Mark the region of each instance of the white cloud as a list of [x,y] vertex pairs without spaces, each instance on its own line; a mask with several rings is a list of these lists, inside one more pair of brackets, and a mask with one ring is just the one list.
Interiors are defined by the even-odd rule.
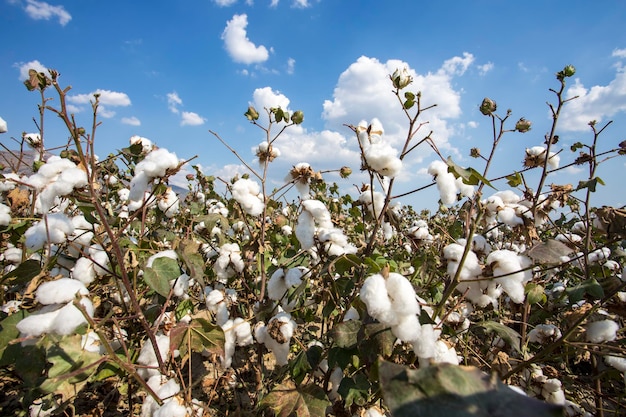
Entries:
[[579,79],[576,79],[573,85],[567,89],[565,98],[579,97],[566,103],[561,113],[560,124],[561,128],[571,131],[589,131],[588,122],[595,120],[598,124],[618,113],[626,112],[626,72],[624,68],[618,68],[614,79],[607,86],[595,85],[590,88],[586,88]]
[[259,111],[265,108],[279,107],[286,111],[290,111],[288,107],[290,102],[290,100],[284,95],[277,91],[272,90],[270,87],[265,87],[263,88],[257,88],[253,93],[253,101],[251,104]]
[[445,61],[439,71],[440,71],[451,76],[454,75],[463,75],[467,69],[474,61],[474,57],[471,53],[464,52],[462,57],[456,56]]
[[141,124],[140,120],[136,117],[132,116],[133,117],[123,117],[121,120],[122,123],[127,125],[136,126],[140,126]]
[[478,65],[477,67],[481,76],[484,75],[493,70],[494,66],[495,65],[491,62],[489,62],[487,63],[482,65]]
[[300,8],[305,8],[310,7],[310,4],[308,0],[294,0],[293,3],[293,7]]
[[228,53],[235,62],[248,64],[265,62],[269,57],[269,53],[266,47],[262,45],[257,46],[248,39],[246,29],[248,22],[246,13],[239,15],[234,15],[232,19],[228,21],[226,27],[223,32],[221,37],[224,42],[225,47]]
[[39,62],[38,60],[34,60],[26,63],[18,63],[13,65],[19,69],[19,80],[23,81],[29,78],[29,70],[34,69],[38,72],[42,72],[47,75],[48,75],[47,67]]
[[277,7],[279,3],[279,0],[271,0],[270,7]]
[[221,7],[227,7],[232,5],[236,3],[238,1],[236,0],[214,0],[215,4]]
[[167,98],[168,106],[169,110],[173,113],[179,113],[178,106],[182,105],[183,103],[182,101],[176,92],[172,92],[167,94]]
[[622,49],[614,49],[612,53],[612,57],[625,58],[626,58],[626,48]]
[[181,115],[181,126],[187,126],[185,125],[194,126],[201,125],[205,123],[206,119],[200,116],[196,113],[192,112],[183,111]]
[[94,95],[99,94],[99,102],[101,105],[116,106],[121,106],[123,107],[131,105],[131,101],[127,94],[124,93],[107,90],[98,89],[91,93],[87,94],[80,94],[67,96],[67,101],[74,104],[87,104],[94,100]]
[[63,6],[53,6],[48,3],[34,0],[26,0],[26,6],[24,9],[28,16],[36,20],[48,20],[58,18],[59,23],[64,27],[73,17],[65,10]]
[[293,74],[295,70],[295,59],[291,58],[289,58],[287,62],[287,73],[289,74]]

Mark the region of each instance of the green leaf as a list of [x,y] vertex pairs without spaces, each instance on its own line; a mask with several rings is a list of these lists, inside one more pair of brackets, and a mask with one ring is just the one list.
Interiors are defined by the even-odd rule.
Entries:
[[331,405],[323,389],[315,384],[309,384],[296,387],[292,380],[275,386],[270,393],[260,401],[260,408],[270,408],[276,417],[325,417],[327,408]]
[[507,181],[507,183],[509,186],[514,188],[517,187],[523,183],[523,180],[521,175],[519,172],[515,172],[515,173],[506,177]]
[[586,293],[587,294],[597,299],[600,299],[604,297],[604,292],[603,288],[599,282],[595,278],[591,278],[577,285],[572,287],[566,288],[566,293],[568,297],[570,303],[573,304],[583,299]]
[[290,367],[291,375],[296,384],[300,384],[304,379],[309,371],[312,369],[310,365],[305,351],[300,351],[296,356],[290,363]]
[[24,284],[29,282],[35,277],[40,274],[41,270],[41,266],[40,261],[36,260],[26,260],[18,265],[17,268],[6,274],[0,279],[0,283],[5,284]]
[[190,278],[196,280],[203,288],[205,285],[204,277],[205,275],[205,262],[202,256],[199,252],[199,243],[189,239],[185,239],[179,244],[182,249],[180,256],[185,265],[188,274]]
[[517,332],[509,327],[503,324],[493,321],[484,321],[476,324],[477,328],[478,327],[484,328],[487,333],[495,332],[499,336],[506,342],[514,349],[521,354],[521,335]]
[[481,182],[490,187],[496,190],[491,184],[484,176],[474,169],[470,167],[468,168],[464,168],[454,163],[450,156],[447,160],[448,172],[452,173],[457,178],[461,177],[464,184],[473,185],[477,185]]
[[590,192],[595,192],[596,190],[597,184],[604,185],[605,185],[604,181],[599,177],[596,177],[592,179],[587,181],[580,181],[575,191],[578,191],[585,188],[588,188]]
[[151,267],[145,268],[143,277],[147,285],[156,292],[162,296],[167,297],[171,289],[170,282],[171,281],[177,278],[181,275],[180,268],[177,260],[166,257],[161,257],[154,260]]
[[218,355],[224,355],[224,349],[225,339],[223,330],[215,324],[211,323],[209,313],[205,310],[198,314],[193,316],[190,323],[180,322],[170,331],[170,350],[174,350],[178,349],[180,352],[180,356],[184,358],[188,353],[195,352],[200,353],[205,350]]
[[346,348],[348,349],[356,346],[359,341],[358,333],[361,327],[361,321],[357,320],[348,320],[350,321],[341,322],[334,326],[330,333],[336,345],[341,348]]
[[441,417],[554,417],[563,415],[563,410],[561,406],[551,404],[517,393],[499,381],[495,376],[491,377],[475,367],[469,367],[441,364],[415,370],[399,365],[382,361],[379,366],[379,378],[385,403],[389,408],[393,417],[409,417],[418,416]]
[[11,351],[7,352],[7,356],[5,359],[4,355],[5,351],[12,341],[13,341],[19,337],[20,333],[16,326],[20,321],[29,315],[28,311],[22,309],[5,318],[0,323],[0,366],[5,366],[14,362],[15,358],[10,354],[20,350],[20,343],[15,344],[16,348]]
[[361,406],[365,405],[369,397],[372,385],[366,375],[362,372],[357,372],[352,378],[344,377],[341,382],[338,391],[344,400],[347,408],[354,404]]
[[540,285],[535,283],[529,282],[525,287],[525,293],[529,304],[545,303],[547,300],[544,287]]

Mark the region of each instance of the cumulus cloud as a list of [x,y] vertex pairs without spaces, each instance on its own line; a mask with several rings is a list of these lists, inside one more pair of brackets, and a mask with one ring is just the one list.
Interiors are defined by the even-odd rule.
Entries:
[[612,53],[612,57],[622,58],[626,58],[626,48],[622,48],[624,49],[614,49],[614,51]]
[[251,103],[255,108],[259,109],[275,107],[281,107],[283,110],[290,111],[288,105],[289,107],[290,100],[286,96],[279,92],[274,90],[270,87],[266,87],[262,88],[257,88],[253,93],[253,102]]
[[239,15],[234,15],[232,19],[228,21],[221,38],[228,53],[235,62],[249,64],[265,62],[269,57],[268,49],[264,45],[257,46],[248,39],[246,29],[248,22],[246,13]]
[[238,1],[236,0],[214,0],[215,4],[221,7],[227,7],[232,5],[236,3]]
[[131,105],[131,101],[127,94],[124,93],[107,90],[98,89],[88,94],[79,94],[67,96],[66,100],[72,107],[71,111],[78,113],[83,111],[83,105],[89,104],[96,99],[94,95],[99,94],[99,102],[98,113],[101,117],[108,118],[115,117],[115,112],[109,108],[112,107],[125,107]]
[[491,62],[489,62],[487,63],[482,65],[478,65],[477,67],[480,75],[484,75],[493,70],[494,66],[495,65]]
[[46,2],[31,0],[26,0],[26,4],[24,8],[25,11],[29,17],[35,20],[45,20],[58,19],[59,23],[64,27],[73,17],[67,12],[63,6],[53,6]]
[[[588,131],[589,127],[588,123],[594,120],[598,123],[604,122],[606,117],[611,117],[618,113],[626,112],[626,69],[618,65],[615,78],[606,85],[596,85],[589,88],[585,87],[580,79],[576,79],[573,85],[567,89],[565,98],[579,97],[565,104],[561,114],[560,125],[562,129],[572,131]],[[613,56],[619,56],[614,51]]]
[[140,120],[136,117],[132,116],[133,117],[123,117],[121,120],[122,123],[127,125],[134,126],[140,126],[141,124]]
[[287,73],[289,74],[293,74],[295,70],[295,59],[291,58],[289,58],[287,62]]
[[205,123],[206,119],[200,116],[196,113],[192,112],[183,111],[181,115],[181,126],[187,126],[185,125],[194,126],[201,125]]

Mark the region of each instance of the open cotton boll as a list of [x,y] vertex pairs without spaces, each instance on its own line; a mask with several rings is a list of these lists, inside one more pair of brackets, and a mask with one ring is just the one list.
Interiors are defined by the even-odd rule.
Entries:
[[139,135],[134,135],[130,137],[129,142],[130,145],[140,145],[142,148],[142,153],[147,153],[151,151],[153,147],[153,145],[152,141],[144,137],[138,136]]
[[[145,379],[149,378],[152,376],[160,374],[158,369],[151,369],[158,367],[158,362],[156,354],[150,339],[145,339],[138,358],[137,359],[137,363],[141,365],[147,366],[153,368],[139,368],[138,373]],[[166,362],[169,356],[170,340],[169,336],[160,333],[155,335],[156,343],[158,347],[160,356],[163,362]]]
[[231,188],[231,192],[233,197],[241,206],[246,213],[252,216],[257,216],[261,214],[265,206],[263,196],[260,191],[260,186],[253,180],[243,178],[236,181]]
[[173,289],[173,295],[177,297],[182,297],[186,296],[189,289],[190,283],[190,279],[189,275],[185,274],[181,274],[177,279],[170,281],[170,285]]
[[276,301],[280,300],[285,294],[289,288],[285,281],[285,269],[279,268],[272,274],[267,284],[267,293],[269,298]]
[[0,118],[0,133],[6,133],[8,130],[8,126],[6,121],[1,117]]
[[533,343],[537,343],[541,344],[550,343],[561,337],[562,334],[560,330],[557,326],[550,324],[539,324],[533,329],[528,333],[528,338],[529,342]]
[[[490,253],[487,257],[486,264],[491,265],[493,272],[493,276],[496,277],[495,281],[501,285],[503,289],[514,303],[523,303],[525,297],[524,290],[524,284],[532,279],[532,272],[529,270],[523,270],[531,265],[531,260],[525,256],[519,255],[515,252],[508,250],[497,250]],[[507,275],[501,278],[496,278],[503,275]]]
[[172,397],[165,401],[152,415],[152,417],[185,417],[189,416],[187,408],[184,405],[181,398],[177,397]]
[[604,355],[604,361],[607,365],[612,367],[623,373],[626,373],[626,357],[622,357],[610,355],[606,355],[605,357]]
[[[87,323],[87,321],[82,312],[71,302],[60,309],[58,314],[53,319],[50,328],[50,332],[62,335],[68,335],[73,333],[77,327]],[[94,312],[93,303],[87,298],[82,298],[79,303],[83,306],[88,315],[92,317]]]
[[43,283],[39,286],[36,292],[36,300],[40,303],[45,305],[54,304],[61,304],[69,302],[75,298],[76,294],[82,295],[88,295],[89,292],[83,283],[77,280],[69,278],[61,278],[56,280]]
[[153,263],[156,259],[164,257],[169,258],[174,260],[178,260],[178,256],[176,252],[171,249],[167,249],[169,250],[164,250],[157,253],[149,257],[146,262],[146,267],[152,267]]
[[312,216],[314,220],[316,225],[321,228],[329,228],[333,227],[331,217],[327,207],[322,201],[311,199],[302,201],[302,205],[303,211],[307,212]]
[[396,314],[392,308],[391,300],[388,295],[384,276],[379,274],[375,274],[366,279],[360,291],[360,297],[367,307],[368,314],[383,324],[397,323],[398,321]]
[[415,291],[413,286],[407,278],[400,274],[391,272],[386,279],[386,291],[389,297],[391,298],[392,308],[397,315],[401,316],[412,315],[416,315],[420,313],[420,308]]
[[157,205],[161,211],[165,214],[166,217],[171,218],[177,215],[179,211],[180,200],[177,194],[173,191],[171,187],[168,187],[167,191],[163,195],[159,197]]
[[425,324],[421,326],[420,337],[417,339],[412,341],[413,349],[418,358],[423,359],[436,357],[436,343],[441,333],[441,330],[437,329],[431,324]]
[[457,193],[457,188],[456,179],[454,175],[448,171],[448,165],[444,162],[440,160],[436,160],[431,163],[428,168],[428,173],[434,177],[439,191],[442,204],[449,205],[456,203]]
[[365,160],[368,166],[382,176],[393,178],[399,173],[402,167],[402,161],[397,156],[397,151],[388,144],[383,142],[373,143],[369,146],[364,148],[364,154]]
[[295,230],[296,237],[300,243],[300,245],[303,250],[307,250],[313,248],[315,244],[315,221],[312,215],[308,211],[304,210],[299,215]]
[[147,154],[145,158],[136,165],[135,169],[135,173],[143,173],[152,179],[153,178],[161,177],[165,176],[168,170],[178,169],[179,161],[176,155],[163,148],[159,148],[153,150]]
[[231,277],[235,275],[236,272],[242,272],[245,265],[241,255],[241,250],[237,243],[228,243],[219,248],[219,255],[214,265],[214,271],[215,271],[219,282],[226,284]]
[[84,285],[88,285],[95,280],[96,277],[95,266],[92,260],[86,257],[80,257],[76,262],[74,266],[71,270],[71,277],[75,280],[81,281]]
[[65,196],[71,193],[74,189],[83,187],[88,184],[87,173],[83,170],[77,167],[72,162],[72,167],[63,170],[58,177],[41,191],[38,197],[41,205],[41,211],[46,214],[54,204],[55,198]]
[[348,238],[344,235],[343,231],[337,228],[331,228],[329,229],[323,228],[318,230],[318,238],[320,242],[324,243],[324,248],[328,255],[333,256],[340,256],[346,254],[352,254],[356,253],[357,249],[355,246],[348,242]]
[[264,344],[268,350],[274,354],[277,365],[282,366],[288,364],[289,344],[297,325],[286,312],[282,312],[271,318],[267,325],[260,321],[255,330],[255,337],[258,342]]
[[396,324],[391,327],[392,334],[397,338],[402,341],[406,342],[410,342],[416,340],[420,337],[421,333],[421,327],[417,315],[413,314],[408,314],[410,315],[398,316],[399,320]]
[[616,340],[617,336],[617,332],[619,329],[619,325],[615,321],[606,319],[608,320],[603,320],[597,321],[590,323],[585,326],[586,332],[586,340],[593,343],[601,343]]
[[434,355],[429,362],[436,364],[447,363],[455,365],[459,365],[459,358],[456,351],[454,347],[448,345],[442,340],[436,340],[434,348]]
[[47,215],[47,219],[42,219],[25,231],[24,235],[25,239],[25,245],[32,250],[39,250],[47,243],[59,244],[65,242],[68,236],[74,232],[74,227],[70,219],[64,213],[53,213]]
[[11,222],[11,211],[10,207],[0,202],[0,226],[6,226],[10,224]]
[[380,217],[381,212],[383,208],[385,200],[385,195],[379,192],[374,192],[370,190],[361,193],[359,197],[359,201],[364,204],[367,210],[372,216],[377,218]]
[[215,289],[211,289],[211,287],[205,287],[205,302],[207,306],[208,310],[215,314],[216,318],[216,324],[221,325],[227,322],[229,318],[230,314],[228,310],[227,299],[222,291]]

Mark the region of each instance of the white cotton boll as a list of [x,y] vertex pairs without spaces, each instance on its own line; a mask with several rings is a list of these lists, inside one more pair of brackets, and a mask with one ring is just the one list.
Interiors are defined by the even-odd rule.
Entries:
[[383,142],[380,142],[374,143],[364,149],[364,156],[368,166],[379,174],[379,175],[391,178],[395,177],[400,171],[402,167],[402,161],[397,156],[397,151],[388,144]]
[[84,285],[88,285],[95,280],[96,274],[94,264],[91,259],[84,257],[80,257],[76,262],[74,266],[71,270],[71,277],[75,280],[82,282]]
[[626,357],[620,357],[611,355],[608,355],[604,356],[604,361],[607,365],[612,367],[623,373],[626,373]]
[[73,300],[77,294],[82,296],[88,294],[89,292],[83,283],[77,280],[69,278],[63,278],[56,280],[42,283],[38,288],[36,294],[36,300],[42,304],[46,305],[53,304],[60,304],[69,302]]
[[450,347],[442,340],[436,340],[434,348],[434,355],[431,359],[433,363],[438,364],[443,363],[447,363],[455,365],[459,365],[459,358],[456,351],[454,347]]
[[453,174],[448,172],[448,167],[446,163],[437,159],[431,163],[428,168],[428,173],[434,176],[439,191],[442,204],[449,205],[456,203],[457,191],[456,179]]
[[374,406],[373,406],[364,411],[363,415],[362,413],[362,417],[384,417],[384,415],[378,407]]
[[170,152],[164,148],[159,148],[153,150],[147,154],[145,158],[136,165],[135,169],[135,173],[143,173],[151,179],[165,176],[168,170],[172,170],[178,168],[179,161],[175,154]]
[[331,256],[340,256],[346,254],[351,254],[356,253],[357,249],[355,246],[349,243],[347,238],[340,229],[334,228],[329,229],[318,229],[318,237],[320,242],[324,243],[324,250]]
[[182,400],[177,397],[174,397],[164,402],[162,406],[157,409],[152,415],[152,417],[185,417],[189,416],[187,409],[182,402]]
[[[465,247],[457,243],[452,243],[443,248],[444,258],[448,260],[447,270],[449,277],[454,277],[459,267],[459,263],[462,258]],[[460,280],[467,280],[475,278],[481,274],[482,272],[478,259],[475,253],[470,250],[467,255],[459,276]]]
[[144,198],[144,194],[149,190],[149,183],[151,179],[145,172],[136,172],[135,176],[131,179],[130,188],[127,199],[128,199],[134,202],[140,202]]
[[[60,309],[58,314],[54,317],[50,326],[50,332],[51,332],[61,335],[68,335],[73,333],[77,327],[87,323],[87,321],[82,312],[72,303],[69,303]],[[92,302],[87,298],[81,298],[80,303],[84,308],[87,314],[91,317],[93,316],[94,310]]]
[[300,214],[297,222],[295,231],[296,237],[300,243],[302,249],[307,250],[313,248],[315,244],[315,222],[313,217],[308,211],[304,210]]
[[232,364],[232,358],[234,354],[235,350],[235,346],[236,336],[232,329],[233,324],[233,320],[228,320],[221,325],[224,335],[224,354],[221,358],[221,363],[223,368],[230,368]]
[[90,331],[81,337],[81,348],[86,351],[96,353],[105,354],[106,351],[103,346],[98,335],[95,331]]
[[168,188],[165,194],[159,197],[158,202],[158,206],[160,210],[164,213],[166,217],[171,218],[177,215],[179,211],[180,200],[177,194],[170,188]]
[[509,206],[506,206],[498,210],[496,218],[500,222],[511,227],[519,226],[524,224],[523,219],[518,216],[514,208]]
[[393,309],[391,301],[388,295],[384,276],[379,274],[375,274],[366,279],[360,291],[360,297],[367,307],[368,314],[383,324],[396,324],[398,321],[396,314]]
[[[519,304],[523,302],[525,297],[523,284],[532,278],[532,273],[530,270],[522,271],[524,267],[530,266],[530,261],[525,257],[517,255],[515,252],[508,250],[497,250],[490,253],[486,260],[486,264],[491,265],[493,270],[493,276],[496,277],[495,282],[499,283],[512,301]],[[507,275],[501,278],[496,278],[503,275]]]
[[323,228],[329,228],[333,227],[330,214],[327,207],[322,201],[311,199],[302,201],[302,206],[303,210],[311,214],[314,219],[317,226]]
[[182,274],[175,280],[170,281],[170,285],[172,286],[173,290],[173,295],[177,297],[181,297],[185,296],[189,288],[190,284],[190,276],[186,274]]
[[121,201],[128,201],[130,197],[130,190],[127,188],[123,188],[119,190],[118,189],[117,194],[118,196]]
[[[150,339],[146,339],[143,343],[137,362],[138,364],[154,368],[158,367],[158,362],[156,354]],[[170,341],[169,336],[160,333],[155,335],[156,343],[157,344],[160,356],[163,362],[166,362],[169,355]],[[149,378],[155,375],[160,375],[159,369],[143,368],[139,368],[138,373],[144,378]]]
[[285,236],[290,236],[293,234],[293,230],[291,226],[287,225],[285,225],[281,227],[281,233]]
[[264,344],[268,350],[274,354],[277,365],[282,366],[288,364],[289,344],[297,325],[291,318],[289,314],[285,312],[280,312],[268,322],[267,326],[259,324],[255,330],[255,337],[259,342]]
[[385,195],[379,192],[373,192],[370,190],[362,192],[359,197],[359,201],[365,205],[368,211],[372,216],[377,218],[380,217],[381,212],[383,208],[385,200]]
[[236,338],[236,342],[237,346],[248,346],[254,342],[250,323],[242,318],[239,317],[234,319],[233,324],[233,330],[235,334]]
[[391,272],[388,276],[385,283],[386,285],[386,291],[389,297],[392,301],[392,308],[398,316],[415,315],[420,313],[420,308],[415,291],[413,286],[407,278],[400,274]]
[[608,259],[611,254],[611,250],[607,247],[605,247],[595,250],[588,255],[588,262],[592,263],[602,261]]
[[356,320],[360,320],[360,316],[357,310],[352,305],[346,312],[344,316],[343,321]]
[[406,342],[410,342],[416,340],[420,337],[421,333],[421,327],[417,315],[413,314],[408,314],[410,315],[399,316],[399,321],[395,325],[390,328],[394,336],[400,340]]
[[6,226],[10,224],[11,222],[11,208],[2,203],[0,203],[0,226]]
[[529,342],[543,344],[552,342],[561,337],[562,334],[560,330],[557,326],[550,324],[539,324],[533,329],[528,333],[528,338]]
[[617,337],[617,332],[619,329],[619,325],[615,321],[606,319],[608,320],[603,320],[597,321],[590,323],[585,326],[586,332],[586,340],[593,343],[601,343],[615,340]]
[[267,284],[267,294],[269,299],[277,301],[281,299],[289,289],[285,281],[285,272],[283,268],[279,268],[272,274]]
[[420,337],[412,342],[414,351],[418,358],[431,358],[435,356],[436,350],[435,346],[440,334],[441,334],[441,330],[435,329],[433,325],[429,324],[425,324],[421,326],[421,332]]
[[255,181],[248,179],[239,179],[231,186],[231,192],[233,197],[242,207],[247,214],[254,216],[260,215],[263,211],[265,205],[262,194],[261,194],[259,185]]
[[245,265],[243,260],[241,257],[241,251],[237,243],[231,243],[229,244],[225,244],[219,248],[219,255],[214,265],[214,269],[220,283],[226,284],[231,277],[235,275],[236,272],[242,272]]
[[51,326],[54,319],[59,313],[61,309],[57,306],[53,305],[51,306],[47,306],[35,313],[28,316],[17,323],[16,327],[17,329],[23,337],[39,336],[50,331]]
[[67,236],[74,232],[74,228],[70,219],[62,213],[55,213],[47,215],[47,221],[43,219],[32,226],[24,233],[26,239],[25,244],[30,250],[37,250],[42,248],[48,241],[49,236],[49,243],[57,244],[66,242]]

